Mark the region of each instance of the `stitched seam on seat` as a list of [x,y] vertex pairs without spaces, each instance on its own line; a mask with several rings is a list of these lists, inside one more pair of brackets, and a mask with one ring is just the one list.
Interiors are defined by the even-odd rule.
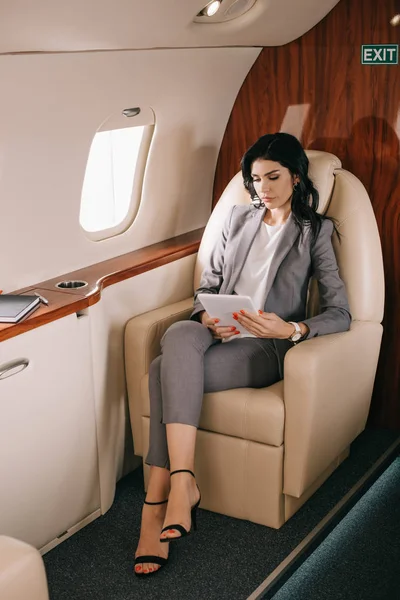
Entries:
[[366,212],[366,208],[362,207],[362,208],[356,206],[351,210],[340,220],[338,224],[338,228],[342,227],[348,220],[356,215],[361,213]]
[[245,401],[244,404],[244,412],[242,420],[242,439],[247,439],[248,436],[246,435],[248,423],[247,410],[249,400],[250,392],[248,391],[246,395]]
[[247,440],[245,440],[244,467],[244,473],[243,477],[244,483],[242,490],[242,515],[243,513],[245,519],[249,520],[249,517],[247,512],[246,507],[245,495],[243,491],[248,489],[247,483],[248,477],[247,479],[248,467],[247,469],[248,462],[249,446],[250,442]]

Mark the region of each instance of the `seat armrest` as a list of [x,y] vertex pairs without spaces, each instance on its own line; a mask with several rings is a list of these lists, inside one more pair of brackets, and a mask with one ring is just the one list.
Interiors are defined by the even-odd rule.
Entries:
[[284,493],[298,498],[329,465],[364,429],[368,415],[382,336],[382,327],[379,323],[355,321],[348,332],[326,335],[303,342],[289,350],[285,357],[284,368],[285,438],[284,483]]
[[134,451],[136,455],[142,455],[141,397],[140,388],[142,378],[148,372],[151,361],[160,354],[160,340],[169,326],[178,321],[188,319],[193,309],[193,297],[143,314],[131,319],[127,324],[125,330],[125,366],[131,424],[134,442]]
[[38,551],[34,548],[26,543],[7,536],[0,536],[0,599],[5,600],[49,600],[46,575],[43,561]]

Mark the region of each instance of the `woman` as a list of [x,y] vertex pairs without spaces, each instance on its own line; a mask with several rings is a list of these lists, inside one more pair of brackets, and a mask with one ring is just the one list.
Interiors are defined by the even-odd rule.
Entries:
[[[241,166],[245,186],[251,197],[251,204],[234,206],[229,214],[220,237],[203,272],[199,288],[196,292],[191,320],[176,323],[168,329],[162,340],[162,354],[152,362],[149,375],[151,409],[150,420],[150,447],[146,462],[151,466],[147,495],[142,514],[141,534],[135,557],[135,574],[148,575],[155,572],[167,562],[169,543],[187,535],[195,524],[195,513],[201,497],[193,473],[196,434],[204,393],[242,387],[266,387],[283,378],[283,360],[286,352],[294,343],[317,336],[349,329],[351,319],[344,285],[340,278],[331,240],[334,227],[330,219],[317,214],[318,194],[308,176],[308,159],[299,141],[289,134],[278,133],[261,137],[244,155]],[[247,330],[251,338],[239,333],[235,327],[222,327],[205,312],[197,297],[199,293],[249,294],[259,310],[257,315],[242,311],[233,316]],[[318,279],[321,314],[306,320],[306,302],[310,276]]]

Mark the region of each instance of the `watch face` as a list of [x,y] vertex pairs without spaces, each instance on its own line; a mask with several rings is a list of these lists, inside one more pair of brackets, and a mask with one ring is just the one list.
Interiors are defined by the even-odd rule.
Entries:
[[297,332],[291,336],[291,340],[294,342],[298,341],[302,336],[302,334]]

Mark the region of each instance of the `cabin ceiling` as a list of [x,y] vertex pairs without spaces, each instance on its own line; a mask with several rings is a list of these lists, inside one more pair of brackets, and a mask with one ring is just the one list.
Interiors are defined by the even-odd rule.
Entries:
[[78,51],[221,46],[274,46],[286,44],[300,37],[323,19],[339,0],[258,0],[250,10],[239,18],[224,23],[212,24],[194,23],[193,18],[206,5],[206,0],[36,0],[1,0],[0,5],[0,53],[39,52],[67,52]]

